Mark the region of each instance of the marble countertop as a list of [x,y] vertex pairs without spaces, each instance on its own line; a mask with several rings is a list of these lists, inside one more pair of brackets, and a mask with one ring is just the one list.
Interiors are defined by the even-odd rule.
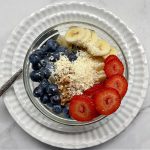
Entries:
[[[99,7],[103,7],[111,11],[121,18],[136,34],[140,40],[144,47],[148,58],[150,58],[149,42],[150,40],[150,0],[91,0],[93,1],[87,0],[81,0],[83,1],[94,4]],[[111,140],[103,144],[89,149],[90,150],[113,150],[120,149],[118,150],[124,149],[150,149],[150,119],[149,115],[150,111],[150,93],[148,93],[141,110],[137,117],[127,129],[122,133],[118,136]],[[17,125],[9,114],[1,97],[0,104],[0,150],[14,149],[15,150],[19,149],[20,150],[34,150],[34,149],[38,150],[42,149],[43,150],[49,149],[50,150],[58,150],[58,148],[52,147],[42,143],[36,140],[31,137],[26,133]],[[30,1],[24,0],[0,0],[0,50],[2,50],[4,46],[6,41],[14,27],[25,17],[29,16],[33,12],[48,4],[53,4],[54,0],[35,0]],[[57,2],[63,2],[58,0],[54,1]],[[71,0],[62,0],[66,2]]]

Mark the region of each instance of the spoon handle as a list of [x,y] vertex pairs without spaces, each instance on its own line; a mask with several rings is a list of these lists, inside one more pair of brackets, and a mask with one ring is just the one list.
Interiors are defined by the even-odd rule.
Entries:
[[14,75],[3,84],[0,88],[0,96],[2,96],[4,92],[8,91],[7,90],[14,82],[21,74],[22,73],[22,69],[19,69]]

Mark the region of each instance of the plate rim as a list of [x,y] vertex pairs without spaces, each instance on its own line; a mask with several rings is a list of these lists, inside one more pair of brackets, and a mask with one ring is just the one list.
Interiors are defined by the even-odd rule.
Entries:
[[[142,50],[144,50],[143,47],[139,42],[139,41],[135,35],[131,30],[132,29],[128,28],[129,27],[125,25],[123,21],[122,21],[114,14],[109,11],[106,11],[106,10],[102,8],[102,10],[103,10],[108,13],[115,17],[122,23],[123,23],[132,34],[134,38],[135,38],[137,42],[141,47]],[[99,10],[100,9],[101,11],[101,9],[97,7],[93,5],[92,6],[86,3],[80,2],[82,3],[70,2],[72,3],[68,3],[68,5],[75,4],[84,5],[90,7],[94,7],[95,9],[95,7]],[[56,3],[52,5],[49,5],[39,10],[40,11],[43,9],[50,8],[48,7],[55,6],[64,4],[66,3]],[[136,112],[136,115],[132,118],[131,119],[128,124],[126,124],[124,129],[126,129],[126,125],[127,127],[131,122],[131,120],[132,122],[137,114]],[[18,28],[15,28],[12,33],[13,35],[13,32],[17,31],[16,29]],[[11,36],[8,40],[7,45],[11,39]],[[19,122],[18,124],[27,132],[27,131],[21,126]],[[122,132],[123,130],[120,131],[120,132],[115,135],[115,136]],[[147,73],[147,78],[149,77],[149,73],[147,72],[148,74]],[[148,91],[145,91],[144,98],[145,96],[147,92]],[[38,13],[36,12],[34,13],[32,13],[31,16],[36,13]],[[3,54],[4,52],[5,47],[2,51]],[[92,146],[100,144],[99,142],[98,144],[96,144],[92,145]],[[142,107],[142,103],[145,101],[143,100],[141,104]],[[28,17],[25,19],[23,20],[26,20],[28,18],[30,18]],[[7,104],[5,100],[5,102],[7,108]],[[146,67],[147,70],[148,71],[148,67]],[[31,133],[28,132],[29,133],[32,137]],[[15,117],[13,117],[14,119],[15,121]],[[112,138],[114,137],[110,137],[110,139]],[[33,136],[35,139],[36,137]],[[19,27],[19,26],[20,25],[16,26]],[[89,145],[88,147],[90,147]],[[144,54],[145,56],[145,53]]]
[[[117,42],[114,37],[112,40],[118,44],[118,47],[123,47],[121,46],[119,46],[118,42],[119,41],[119,43],[124,43],[123,39],[119,37],[119,35],[116,30],[117,29],[112,28],[107,22],[102,19],[101,19],[96,16],[90,15],[91,14],[75,13],[76,14],[72,13],[69,12],[69,16],[70,14],[74,15],[81,16],[81,15],[86,16],[93,19],[97,20],[97,22],[104,22],[102,23],[109,27],[106,28],[111,28],[112,32],[117,36],[117,39],[119,39]],[[18,50],[17,53],[15,50],[12,66],[12,70],[13,74],[15,71],[13,71],[17,69],[15,69],[16,61],[18,56],[15,54],[18,54]],[[64,16],[64,13],[58,13],[57,15],[50,17],[45,17],[45,19],[43,20],[43,19],[38,23],[41,24],[43,23],[41,22],[53,19],[56,17],[58,17],[63,14]],[[29,32],[25,33],[21,41],[22,43],[26,43],[25,40],[26,42],[26,38],[24,37],[28,37],[31,33],[28,31]],[[19,96],[20,95],[16,93],[18,92],[18,87],[17,87],[20,82],[17,84],[18,83],[14,84],[14,89],[17,96],[18,98]],[[33,24],[32,31],[34,27],[34,31],[37,28],[38,24],[34,25]],[[17,48],[17,49],[21,49],[20,43],[18,47]],[[93,123],[99,122],[101,120],[97,120],[96,122],[94,121]],[[42,33],[33,41],[34,42],[37,38],[38,40],[38,38]],[[27,94],[30,100],[30,97],[28,93]],[[44,31],[43,32],[47,31],[48,29],[49,31],[49,28]],[[67,11],[65,14],[66,15],[68,15]],[[25,60],[27,56],[28,55],[25,55]],[[38,119],[36,119],[33,117],[36,121]],[[83,124],[81,126],[85,125],[87,124]],[[40,33],[36,33],[37,35]],[[23,81],[24,83],[25,85],[25,81]],[[33,115],[28,114],[31,116]],[[29,53],[29,51],[26,52]],[[17,90],[15,89],[16,87],[17,89]],[[23,105],[22,102],[21,105]],[[27,110],[27,108],[24,109]],[[23,108],[25,107],[24,105]],[[74,20],[73,22],[75,22]],[[119,48],[121,49],[123,48]],[[51,30],[51,27],[50,28]],[[19,101],[20,103],[20,100]],[[108,116],[107,117],[108,119]]]

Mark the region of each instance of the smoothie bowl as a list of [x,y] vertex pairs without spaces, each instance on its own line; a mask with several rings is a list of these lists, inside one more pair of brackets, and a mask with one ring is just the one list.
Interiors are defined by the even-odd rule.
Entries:
[[[121,102],[127,91],[128,85],[126,74],[126,67],[125,63],[121,61],[117,55],[119,52],[122,56],[121,50],[115,41],[101,30],[101,34],[95,30],[89,25],[77,24],[75,25],[65,24],[58,27],[53,27],[43,32],[33,43],[27,53],[24,63],[23,78],[26,91],[30,99],[37,109],[47,117],[57,122],[68,125],[84,125],[94,123],[115,112],[121,104]],[[113,40],[111,42],[106,38],[107,36]]]

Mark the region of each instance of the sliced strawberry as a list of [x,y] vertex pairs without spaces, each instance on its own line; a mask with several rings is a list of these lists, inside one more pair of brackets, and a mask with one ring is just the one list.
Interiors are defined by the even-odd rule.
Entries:
[[104,84],[100,83],[98,84],[92,85],[94,86],[84,91],[83,94],[84,94],[88,96],[93,96],[95,92],[101,89],[102,87],[103,89],[103,85]]
[[105,87],[108,87],[113,88],[117,90],[121,97],[124,97],[125,93],[126,94],[128,86],[128,83],[125,77],[121,75],[115,75],[113,76],[112,76],[105,81]]
[[104,62],[106,63],[109,62],[109,61],[114,59],[118,59],[119,58],[115,55],[109,55],[105,60]]
[[89,121],[98,116],[98,115],[95,108],[94,104],[90,98],[84,95],[76,95],[72,97],[69,107],[69,113],[72,118],[78,121],[84,122],[85,121]]
[[118,74],[122,75],[124,71],[124,67],[122,63],[119,59],[114,59],[109,61],[105,64],[104,68],[105,74],[106,72],[107,77],[114,76],[112,75]]
[[94,101],[96,109],[99,114],[105,115],[109,115],[116,111],[119,107],[121,102],[121,99],[119,94],[115,89],[109,88],[105,88],[103,89],[99,92],[97,92],[94,96]]

